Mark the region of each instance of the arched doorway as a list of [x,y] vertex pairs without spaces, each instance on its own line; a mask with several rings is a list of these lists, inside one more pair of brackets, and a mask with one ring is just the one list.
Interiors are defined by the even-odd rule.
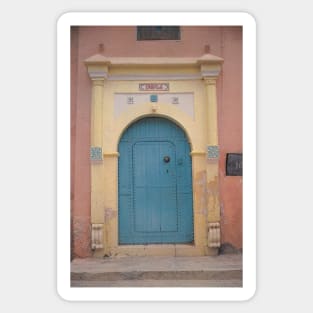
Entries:
[[190,147],[185,132],[174,123],[164,118],[154,117],[146,117],[134,123],[126,129],[119,142],[118,185],[118,201],[119,205],[118,224],[118,230],[119,244],[189,243],[193,241],[193,214],[192,177]]

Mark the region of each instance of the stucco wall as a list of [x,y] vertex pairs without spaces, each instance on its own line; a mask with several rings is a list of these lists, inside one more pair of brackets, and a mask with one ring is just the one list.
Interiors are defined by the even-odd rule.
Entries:
[[72,237],[74,241],[74,254],[78,256],[87,256],[91,254],[90,247],[90,233],[89,229],[90,221],[90,163],[89,159],[90,137],[90,125],[91,83],[84,63],[85,59],[99,52],[99,44],[103,44],[103,54],[107,56],[122,57],[155,57],[159,56],[178,57],[199,57],[205,53],[205,45],[210,45],[210,53],[222,57],[224,62],[217,85],[220,158],[219,182],[221,211],[222,242],[231,244],[237,248],[242,248],[242,177],[236,177],[225,176],[225,157],[227,152],[242,152],[242,35],[240,27],[181,27],[181,41],[136,41],[136,27],[77,27],[72,31],[71,78],[72,83],[71,94],[71,141],[71,168],[72,174],[71,188],[72,218],[73,228]]
[[222,74],[219,81],[218,106],[220,156],[220,171],[219,175],[220,189],[220,199],[222,219],[221,220],[222,242],[230,243],[237,248],[242,248],[242,176],[226,176],[225,169],[226,153],[231,153],[242,152],[242,56],[242,35],[241,28],[227,28],[223,33],[223,46],[221,52],[221,56],[224,60]]

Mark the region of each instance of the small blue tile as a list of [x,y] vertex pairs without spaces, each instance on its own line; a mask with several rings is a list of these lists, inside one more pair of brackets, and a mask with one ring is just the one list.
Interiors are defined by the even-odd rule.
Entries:
[[158,96],[156,95],[150,95],[150,101],[153,102],[158,102]]
[[219,146],[208,146],[208,158],[210,159],[215,158],[213,159],[218,158],[219,158]]
[[102,147],[91,147],[90,150],[90,159],[93,161],[101,161],[102,159]]

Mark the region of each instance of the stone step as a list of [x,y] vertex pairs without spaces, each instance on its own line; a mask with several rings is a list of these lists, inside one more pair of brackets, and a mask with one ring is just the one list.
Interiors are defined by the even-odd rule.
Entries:
[[71,264],[71,286],[119,286],[140,285],[142,286],[151,284],[153,286],[161,285],[172,286],[170,285],[186,286],[195,284],[200,286],[213,285],[221,285],[225,286],[230,285],[242,285],[242,256],[238,254],[236,255],[193,257],[114,257],[104,258],[74,259]]
[[71,272],[71,280],[107,280],[111,281],[118,280],[219,280],[238,279],[242,278],[242,270],[223,270],[201,271],[194,270],[184,271],[167,271],[151,271],[113,272],[103,272],[91,273],[85,272],[79,273]]

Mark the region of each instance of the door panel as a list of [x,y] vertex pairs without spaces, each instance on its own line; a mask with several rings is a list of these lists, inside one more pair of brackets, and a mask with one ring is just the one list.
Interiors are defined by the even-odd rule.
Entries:
[[[134,165],[134,195],[135,227],[136,231],[154,232],[171,231],[177,230],[177,208],[176,185],[175,150],[172,144],[168,142],[154,142],[148,141],[146,142],[139,142],[134,145],[133,157]],[[164,157],[167,157],[171,160],[168,162],[164,162]]]
[[183,131],[174,124],[167,120],[159,118],[146,118],[134,124],[123,134],[119,146],[119,244],[192,242],[193,238],[192,191],[191,178],[191,169],[190,148]]

